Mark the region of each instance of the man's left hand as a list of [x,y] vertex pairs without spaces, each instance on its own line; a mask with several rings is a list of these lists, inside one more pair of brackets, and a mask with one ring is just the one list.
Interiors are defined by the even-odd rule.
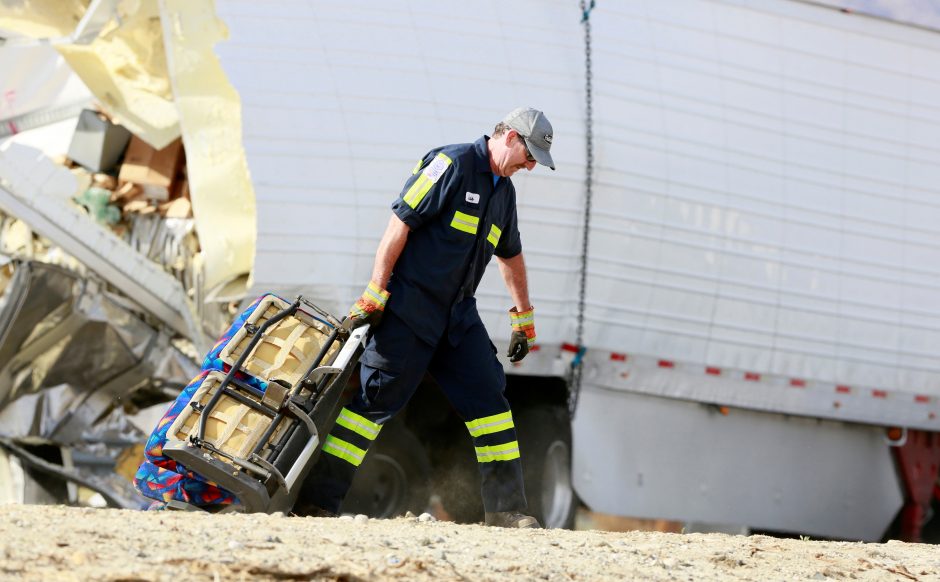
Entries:
[[507,355],[512,363],[520,361],[526,356],[532,346],[535,342],[536,336],[534,325],[534,308],[530,307],[527,311],[520,312],[514,307],[509,311],[510,319],[513,331],[510,339],[509,348]]

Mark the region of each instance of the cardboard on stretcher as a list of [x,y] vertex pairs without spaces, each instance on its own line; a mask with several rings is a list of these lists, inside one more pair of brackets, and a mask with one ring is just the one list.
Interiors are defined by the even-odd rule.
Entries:
[[[206,422],[205,439],[219,449],[229,454],[239,457],[247,457],[270,425],[272,419],[224,394],[210,413]],[[169,438],[185,441],[198,432],[198,424],[202,413],[197,411],[191,406],[187,406],[172,424],[168,432]],[[216,371],[208,374],[193,396],[192,401],[204,407],[217,391],[227,374]],[[287,428],[287,423],[282,423],[273,435],[273,440],[278,440]],[[222,456],[213,454],[218,460],[227,461]]]
[[[329,337],[330,329],[325,325],[299,310],[295,315],[288,316],[270,328],[241,366],[247,373],[265,382],[279,380],[293,387],[300,381]],[[289,307],[290,303],[277,297],[269,295],[263,299],[245,323],[259,327],[279,312]],[[227,364],[234,365],[252,339],[244,325],[220,353],[220,359]],[[323,361],[331,361],[331,356],[340,348],[339,344],[334,344]]]

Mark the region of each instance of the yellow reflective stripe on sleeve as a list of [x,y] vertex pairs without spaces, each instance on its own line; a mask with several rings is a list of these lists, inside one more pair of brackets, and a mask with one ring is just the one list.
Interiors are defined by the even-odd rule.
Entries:
[[377,437],[382,427],[382,426],[371,421],[343,407],[336,421],[337,424],[354,432],[366,438],[371,441]]
[[328,435],[324,443],[322,451],[325,453],[330,454],[348,462],[357,467],[361,464],[367,451],[331,435]]
[[519,446],[517,440],[512,442],[499,445],[475,447],[478,463],[485,463],[495,461],[508,461],[520,458]]
[[499,240],[501,236],[501,229],[495,225],[492,225],[490,232],[487,239],[495,248],[498,244]]
[[474,235],[477,233],[477,229],[479,222],[479,218],[459,211],[456,211],[450,226],[458,230]]
[[443,153],[438,153],[437,155],[425,169],[415,182],[410,187],[403,197],[404,202],[414,209],[420,203],[440,177],[452,163],[451,159]]
[[511,411],[478,419],[465,423],[472,437],[478,437],[487,434],[491,434],[514,428]]
[[426,175],[422,174],[411,186],[403,198],[404,202],[412,208],[416,207],[426,195],[434,184]]
[[420,169],[423,161],[423,158],[419,158],[414,168],[413,167],[412,175],[413,175],[417,174]]

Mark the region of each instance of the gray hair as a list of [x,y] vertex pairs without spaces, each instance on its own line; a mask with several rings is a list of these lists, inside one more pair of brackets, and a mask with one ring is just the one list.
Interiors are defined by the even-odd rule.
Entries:
[[493,133],[492,138],[496,138],[501,136],[509,131],[516,131],[517,135],[517,139],[523,139],[523,136],[519,132],[504,122],[499,122],[495,127]]

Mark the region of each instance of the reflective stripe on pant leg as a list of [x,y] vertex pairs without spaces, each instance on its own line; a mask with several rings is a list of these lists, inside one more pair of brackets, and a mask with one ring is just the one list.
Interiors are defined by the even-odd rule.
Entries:
[[465,423],[472,437],[475,438],[487,434],[492,434],[509,429],[514,428],[511,411],[506,412],[478,419]]
[[496,461],[509,461],[520,458],[518,441],[511,441],[511,442],[499,445],[475,447],[478,463],[486,463]]
[[328,435],[323,446],[323,452],[337,457],[357,467],[359,466],[365,457],[366,451],[347,442],[335,437],[332,435]]
[[485,511],[497,511],[524,510],[527,504],[524,496],[520,450],[510,410],[505,412],[476,419],[466,423],[468,430],[473,438],[475,452],[481,476],[482,494]]
[[361,464],[370,445],[377,438],[382,426],[344,407],[337,418],[334,428],[325,440],[322,451],[337,457],[357,467]]
[[[509,461],[520,458],[518,442],[515,438],[514,424],[512,419],[511,410],[506,412],[475,419],[465,423],[474,441],[476,454],[478,462],[485,463],[496,461]],[[513,439],[507,442],[506,438]]]
[[364,437],[370,441],[374,441],[381,429],[381,425],[375,423],[360,415],[355,413],[344,407],[341,411],[336,421],[337,424],[350,430]]
[[364,460],[369,448],[381,430],[381,426],[349,408],[343,408],[330,432],[324,440],[319,459],[305,482],[300,496],[305,502],[334,513],[338,513],[343,499],[348,491],[357,470]]

